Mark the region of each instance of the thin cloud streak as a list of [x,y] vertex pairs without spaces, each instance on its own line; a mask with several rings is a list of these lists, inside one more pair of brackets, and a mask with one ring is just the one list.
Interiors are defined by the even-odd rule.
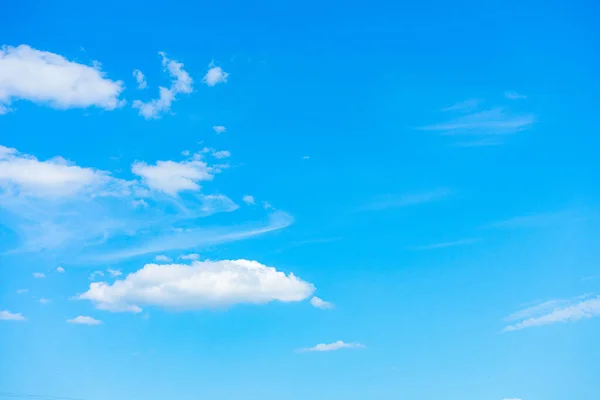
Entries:
[[436,131],[446,135],[499,135],[512,134],[528,128],[535,122],[535,116],[532,114],[519,114],[515,115],[507,113],[503,108],[494,108],[488,110],[480,111],[453,119],[447,122],[425,126],[418,129],[426,131]]
[[441,188],[439,189],[428,192],[405,194],[398,196],[386,196],[365,206],[360,210],[364,211],[375,211],[393,208],[398,208],[436,201],[446,198],[452,193],[449,189]]
[[449,242],[444,242],[431,244],[429,245],[417,246],[409,248],[411,250],[418,251],[431,250],[452,247],[472,244],[480,241],[482,239],[476,238],[469,238],[467,239],[460,240]]

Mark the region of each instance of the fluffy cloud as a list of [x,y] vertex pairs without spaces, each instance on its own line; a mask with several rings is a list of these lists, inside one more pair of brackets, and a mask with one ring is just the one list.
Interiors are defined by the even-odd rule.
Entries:
[[121,81],[114,81],[107,79],[97,63],[93,66],[89,66],[70,61],[58,54],[34,49],[27,45],[21,45],[17,47],[4,46],[0,50],[0,114],[8,111],[13,100],[26,100],[40,104],[46,104],[57,109],[99,107],[108,110],[115,109],[124,103],[118,99],[124,87]]
[[244,203],[245,203],[249,205],[253,205],[255,204],[255,200],[253,196],[249,195],[244,195],[242,199]]
[[66,270],[62,267],[60,266],[56,268],[56,272],[60,273],[64,273],[65,271]]
[[146,102],[139,100],[133,101],[133,107],[139,110],[140,115],[147,119],[153,119],[157,118],[162,114],[169,111],[173,102],[178,94],[183,93],[191,93],[193,89],[192,87],[193,81],[187,72],[183,68],[183,64],[167,58],[165,52],[160,52],[162,60],[163,69],[168,72],[172,79],[170,88],[159,87],[159,98]]
[[178,162],[166,161],[159,161],[154,165],[149,165],[144,162],[135,162],[132,167],[132,172],[141,177],[149,188],[175,196],[178,192],[186,190],[196,191],[200,189],[199,181],[209,181],[213,179],[214,170],[203,161],[198,160]]
[[224,126],[217,125],[212,127],[214,131],[218,134],[225,133],[226,131],[226,127]]
[[223,71],[221,67],[215,66],[214,62],[209,63],[209,69],[203,79],[203,82],[208,86],[212,87],[219,83],[226,83],[229,75],[228,73]]
[[34,274],[33,272],[33,277],[37,279],[45,278],[45,274],[40,272],[35,272]]
[[351,349],[356,349],[365,348],[367,347],[359,343],[346,343],[340,340],[330,344],[317,344],[315,347],[300,349],[296,351],[301,352],[322,352],[333,351],[342,349],[346,348]]
[[539,305],[525,309],[513,314],[506,319],[511,320],[519,321],[504,328],[503,332],[513,331],[527,328],[558,323],[576,322],[582,319],[589,319],[595,317],[600,316],[600,296],[589,297],[588,295],[571,300],[557,300],[545,302]]
[[334,308],[334,304],[330,302],[325,301],[320,298],[315,296],[311,298],[310,302],[314,307],[322,309],[330,309]]
[[141,312],[141,306],[156,306],[175,309],[195,309],[225,307],[241,303],[264,304],[272,301],[293,302],[304,300],[312,294],[315,286],[300,279],[291,273],[287,274],[254,261],[240,259],[240,260],[206,261],[194,261],[191,265],[175,264],[164,265],[148,264],[138,271],[128,275],[124,280],[119,280],[111,284],[104,282],[96,282],[91,284],[88,291],[78,296],[78,298],[93,301],[99,309],[119,312],[127,311],[134,312]]
[[220,150],[222,151],[214,151],[212,154],[212,156],[218,159],[221,159],[230,157],[231,153],[229,151],[225,150]]
[[92,317],[86,316],[81,316],[81,315],[71,319],[67,320],[66,322],[73,324],[92,325],[99,325],[103,322]]
[[138,89],[143,89],[147,88],[147,83],[144,75],[140,70],[136,69],[133,72],[133,76],[134,76],[138,85]]
[[109,173],[88,168],[83,168],[73,164],[61,157],[55,157],[45,161],[41,161],[30,155],[19,153],[16,149],[0,146],[0,190],[10,191],[27,196],[42,197],[60,197],[71,196],[85,190],[102,189],[110,190],[111,186],[125,182],[110,178]]
[[24,321],[26,318],[20,313],[12,313],[6,310],[2,310],[4,311],[0,311],[0,320],[7,320],[20,321]]

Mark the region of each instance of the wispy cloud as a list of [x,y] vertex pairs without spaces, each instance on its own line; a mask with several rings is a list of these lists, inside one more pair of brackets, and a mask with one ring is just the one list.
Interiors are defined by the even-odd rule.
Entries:
[[446,135],[501,135],[512,134],[529,128],[535,121],[534,115],[530,113],[521,114],[521,113],[514,114],[509,112],[502,108],[493,108],[487,110],[481,111],[458,117],[452,120],[445,122],[421,127],[420,129],[426,131],[436,131]]
[[427,192],[416,193],[397,195],[391,195],[383,196],[379,199],[361,208],[364,211],[373,211],[417,205],[418,204],[436,201],[446,198],[452,194],[451,190],[443,188],[438,189]]
[[316,296],[315,296],[311,298],[310,303],[312,305],[317,308],[324,309],[332,309],[335,307],[333,303],[326,301],[325,301],[320,298]]
[[336,341],[336,342],[328,344],[317,344],[316,346],[309,348],[304,348],[296,350],[298,352],[325,352],[338,350],[343,349],[362,349],[367,347],[362,344],[358,343],[346,343],[340,340]]
[[475,110],[482,102],[480,99],[470,99],[456,103],[453,105],[442,109],[442,111],[449,112],[467,112]]
[[86,316],[81,316],[81,315],[71,319],[65,321],[71,324],[88,325],[99,325],[103,322],[92,317]]
[[562,225],[577,222],[584,221],[585,217],[572,211],[559,211],[561,212],[545,213],[534,213],[526,215],[513,217],[507,219],[494,222],[486,226],[488,228],[504,228],[508,229],[525,228],[538,228]]
[[451,247],[467,245],[475,243],[481,240],[478,238],[467,238],[469,239],[456,240],[458,241],[444,242],[436,243],[427,245],[411,247],[408,249],[418,251],[431,250]]
[[524,309],[510,315],[506,320],[519,321],[504,327],[503,332],[515,331],[528,328],[559,323],[575,322],[584,319],[589,319],[595,317],[600,316],[600,296],[596,295],[588,295],[569,300],[554,300],[548,301],[536,306]]
[[526,99],[527,97],[527,96],[520,94],[514,91],[506,91],[504,94],[506,98],[510,99],[511,100]]

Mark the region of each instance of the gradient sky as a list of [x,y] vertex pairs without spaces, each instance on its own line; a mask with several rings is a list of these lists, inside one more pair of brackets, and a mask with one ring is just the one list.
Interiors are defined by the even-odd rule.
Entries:
[[597,1],[410,2],[210,2],[106,1],[92,4],[72,1],[47,2],[23,0],[2,6],[0,27],[0,171],[0,398],[107,400],[216,399],[297,400],[301,399],[596,400],[600,397],[600,247],[599,74]]

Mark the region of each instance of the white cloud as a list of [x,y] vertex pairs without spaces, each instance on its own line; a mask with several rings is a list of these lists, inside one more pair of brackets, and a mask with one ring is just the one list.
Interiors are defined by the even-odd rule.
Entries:
[[480,239],[474,238],[465,239],[449,242],[444,242],[427,245],[412,247],[411,250],[421,251],[424,250],[431,250],[452,247],[466,245],[475,243],[481,240]]
[[27,293],[29,289],[19,289],[15,292],[18,294],[20,294]]
[[39,300],[40,304],[47,304],[51,302],[51,300],[46,298],[40,298]]
[[220,150],[222,151],[214,151],[212,154],[212,156],[218,159],[221,159],[230,157],[231,153],[229,151],[225,150]]
[[107,189],[121,182],[110,177],[108,173],[88,168],[83,168],[73,164],[61,157],[55,157],[45,161],[41,161],[30,155],[19,153],[16,149],[0,146],[0,191],[6,191],[27,196],[40,197],[62,197],[74,195],[85,190],[99,189]]
[[200,256],[199,254],[195,253],[190,253],[192,254],[188,254],[180,256],[180,259],[185,260],[199,260]]
[[154,259],[158,262],[171,262],[172,260],[171,258],[165,255],[156,255]]
[[92,325],[99,325],[103,322],[92,317],[86,316],[81,316],[81,315],[71,319],[67,320],[66,322],[73,324]]
[[126,311],[140,312],[142,306],[155,306],[174,309],[196,309],[225,307],[241,303],[264,304],[272,301],[291,302],[301,301],[310,296],[314,290],[314,286],[302,280],[291,273],[287,274],[254,261],[242,260],[204,261],[194,261],[191,265],[177,264],[162,265],[146,264],[143,268],[112,284],[104,282],[97,282],[90,284],[89,290],[77,298],[93,301],[99,309],[120,312]]
[[60,266],[56,268],[56,272],[60,273],[64,273],[65,271],[66,270],[62,267]]
[[204,162],[199,160],[181,162],[167,161],[157,161],[156,165],[149,165],[144,162],[135,162],[132,167],[132,172],[141,177],[149,188],[175,196],[178,192],[186,190],[196,191],[200,190],[199,181],[209,181],[213,179],[215,171]]
[[253,196],[249,195],[244,195],[242,199],[244,203],[245,203],[249,205],[253,205],[255,204],[255,200]]
[[96,270],[91,273],[89,277],[90,280],[95,280],[97,278],[102,277],[104,276],[104,272],[99,270]]
[[529,113],[523,114],[512,114],[501,108],[494,108],[469,114],[459,117],[447,122],[421,127],[420,130],[433,131],[437,131],[449,135],[495,135],[512,134],[527,129],[532,126],[535,121],[535,116]]
[[34,274],[33,272],[33,277],[37,279],[45,278],[45,274],[40,272],[35,272]]
[[45,104],[58,109],[97,107],[107,110],[115,109],[123,104],[119,97],[123,89],[122,81],[114,81],[107,79],[97,63],[93,66],[89,66],[70,61],[58,54],[34,49],[27,45],[21,45],[17,47],[4,46],[0,50],[0,114],[9,111],[13,100],[25,100],[40,104]]
[[117,277],[122,275],[122,272],[120,270],[112,269],[108,268],[107,271],[111,277]]
[[0,311],[0,320],[4,320],[23,321],[27,319],[20,313],[12,313],[6,310],[2,310],[4,311]]
[[367,347],[359,343],[346,343],[340,340],[330,344],[317,344],[315,347],[300,349],[296,351],[301,352],[322,352],[333,351],[342,349],[346,348],[351,349],[356,349],[365,348]]
[[216,125],[211,128],[218,134],[225,133],[226,131],[226,126]]
[[303,160],[307,160],[310,159],[310,156],[303,156],[302,158]]
[[331,309],[335,307],[333,303],[325,301],[320,298],[315,296],[311,298],[310,302],[314,307],[322,309]]
[[181,152],[181,156],[182,155],[186,157],[190,156],[190,152],[189,150],[185,150]]
[[133,76],[134,76],[138,85],[138,89],[143,89],[147,88],[147,83],[144,75],[139,69],[135,69],[133,72]]
[[274,208],[269,202],[265,201],[263,201],[262,204],[264,209],[269,210],[274,209]]
[[181,93],[191,93],[193,89],[192,87],[193,81],[187,72],[183,68],[183,64],[167,58],[165,52],[160,52],[162,60],[163,69],[168,72],[172,79],[170,88],[159,87],[159,98],[146,102],[139,100],[133,101],[133,107],[139,110],[140,115],[147,119],[154,119],[160,117],[161,114],[170,111],[171,106],[177,95]]
[[522,310],[509,316],[508,319],[520,321],[506,327],[502,330],[505,332],[546,325],[557,323],[576,322],[582,319],[587,319],[600,316],[600,296],[591,297],[586,296],[570,300],[555,300],[543,303],[540,305]]
[[402,207],[410,206],[430,202],[437,201],[445,198],[452,194],[450,190],[443,188],[438,189],[427,192],[405,194],[398,196],[389,195],[387,196],[383,196],[379,199],[363,207],[362,210],[367,211],[371,211]]
[[508,91],[504,93],[505,97],[511,100],[526,99],[527,97],[527,96],[520,94],[514,91]]
[[203,82],[208,86],[212,87],[219,83],[226,83],[229,75],[229,73],[223,71],[222,67],[215,66],[214,62],[209,63],[209,69],[203,79]]

